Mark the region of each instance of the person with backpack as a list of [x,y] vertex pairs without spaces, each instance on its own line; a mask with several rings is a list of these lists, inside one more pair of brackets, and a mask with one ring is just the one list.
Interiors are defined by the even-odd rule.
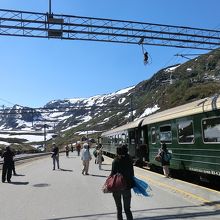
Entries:
[[166,144],[163,142],[161,142],[161,147],[159,151],[159,154],[161,158],[161,164],[163,168],[163,172],[165,177],[169,178],[170,177],[170,173],[169,168],[171,158],[171,154],[168,150]]
[[112,176],[118,173],[120,173],[123,177],[126,183],[126,185],[125,189],[113,192],[113,198],[114,198],[117,210],[117,220],[123,220],[122,211],[122,199],[125,213],[127,218],[127,220],[133,220],[133,216],[130,208],[131,202],[131,190],[134,186],[134,174],[133,163],[132,159],[128,153],[128,149],[126,144],[124,144],[122,145],[116,149],[117,155],[115,159],[113,160],[112,164],[112,168],[110,176]]

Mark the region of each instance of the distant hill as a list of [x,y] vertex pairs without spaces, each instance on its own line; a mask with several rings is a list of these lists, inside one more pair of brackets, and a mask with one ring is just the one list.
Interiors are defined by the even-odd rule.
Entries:
[[[141,82],[135,86],[121,90],[111,94],[94,96],[89,98],[78,98],[52,101],[46,104],[43,108],[38,110],[16,105],[12,108],[5,108],[4,115],[0,121],[0,130],[6,132],[11,133],[11,131],[22,131],[22,137],[18,142],[19,136],[17,132],[13,137],[13,142],[17,141],[17,144],[28,144],[33,145],[42,144],[44,139],[42,137],[46,129],[47,135],[47,140],[52,138],[53,133],[58,134],[56,141],[61,144],[67,144],[75,141],[83,136],[87,136],[97,138],[101,132],[126,123],[136,118],[142,117],[146,115],[190,102],[195,100],[214,95],[219,93],[220,89],[220,50],[216,50],[184,63],[162,69],[156,73],[149,79]],[[10,142],[11,136],[4,138],[0,131],[0,141]],[[39,136],[39,141],[36,137],[34,140],[29,139],[30,135]]]

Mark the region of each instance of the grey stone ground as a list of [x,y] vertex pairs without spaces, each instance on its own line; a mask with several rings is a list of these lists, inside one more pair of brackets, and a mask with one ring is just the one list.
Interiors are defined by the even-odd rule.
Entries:
[[[81,173],[82,166],[80,158],[74,152],[67,158],[63,155],[60,156],[60,164],[61,170],[52,171],[52,160],[50,157],[38,160],[17,166],[17,172],[20,176],[12,176],[12,184],[4,183],[0,183],[0,220],[79,220],[83,219],[88,220],[116,220],[116,208],[111,194],[103,194],[101,188],[107,176],[109,175],[111,167],[111,159],[105,158],[103,166],[103,170],[99,170],[93,159],[90,164],[89,176],[83,176]],[[203,205],[199,198],[192,198],[188,195],[183,193],[185,185],[180,182],[171,179],[167,179],[160,175],[149,172],[145,170],[135,169],[136,175],[148,179],[152,189],[152,196],[147,198],[138,196],[132,194],[132,203],[131,208],[135,219],[143,220],[148,219],[160,220],[167,219],[220,219],[220,213],[218,206],[212,205],[209,206]],[[181,187],[180,192],[174,189],[179,186]],[[192,189],[192,185],[185,186]]]

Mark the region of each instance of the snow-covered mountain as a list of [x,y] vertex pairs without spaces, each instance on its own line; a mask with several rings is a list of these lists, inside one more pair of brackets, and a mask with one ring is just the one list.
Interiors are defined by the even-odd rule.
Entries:
[[187,103],[192,101],[219,93],[220,87],[220,50],[216,50],[192,60],[186,62],[186,63],[170,66],[159,71],[149,79],[145,80],[134,86],[106,95],[98,95],[87,98],[77,98],[61,100],[54,100],[46,104],[44,107],[37,109],[16,105],[11,108],[7,108],[1,110],[0,129],[0,144],[11,143],[31,143],[43,142],[52,138],[54,134],[59,134],[61,144],[70,143],[81,136],[86,135],[98,134],[108,129],[128,123],[128,122],[155,112]]
[[[125,123],[131,120],[131,110],[130,106],[131,96],[135,87],[133,86],[107,95],[98,95],[87,98],[77,98],[61,100],[54,100],[49,102],[42,108],[37,109],[16,105],[11,108],[4,109],[4,116],[0,121],[0,135],[2,142],[0,144],[6,144],[5,139],[16,138],[23,139],[25,143],[32,142],[44,141],[44,137],[46,134],[46,140],[51,139],[54,134],[65,132],[71,129],[75,128],[75,134],[81,135],[85,135],[98,132],[102,132],[111,126],[115,126],[114,122],[116,118],[120,117],[120,123]],[[153,105],[152,109],[148,108],[141,116],[142,117],[145,115],[157,110]],[[139,116],[135,116],[135,111],[133,112],[134,118]]]

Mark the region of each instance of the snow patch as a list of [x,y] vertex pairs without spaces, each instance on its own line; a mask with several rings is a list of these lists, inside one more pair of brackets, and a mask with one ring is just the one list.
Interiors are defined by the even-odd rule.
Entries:
[[80,131],[75,133],[75,134],[82,135],[86,135],[96,133],[101,131],[97,131],[93,130],[91,131]]
[[119,98],[118,104],[122,104],[126,99],[127,98],[121,98],[120,100]]
[[178,65],[170,67],[164,70],[164,71],[169,73],[172,72],[182,64],[178,64]]
[[159,105],[155,105],[153,108],[149,108],[145,109],[145,111],[143,113],[139,118],[141,118],[153,113],[154,112],[155,112],[161,108],[157,106]]

